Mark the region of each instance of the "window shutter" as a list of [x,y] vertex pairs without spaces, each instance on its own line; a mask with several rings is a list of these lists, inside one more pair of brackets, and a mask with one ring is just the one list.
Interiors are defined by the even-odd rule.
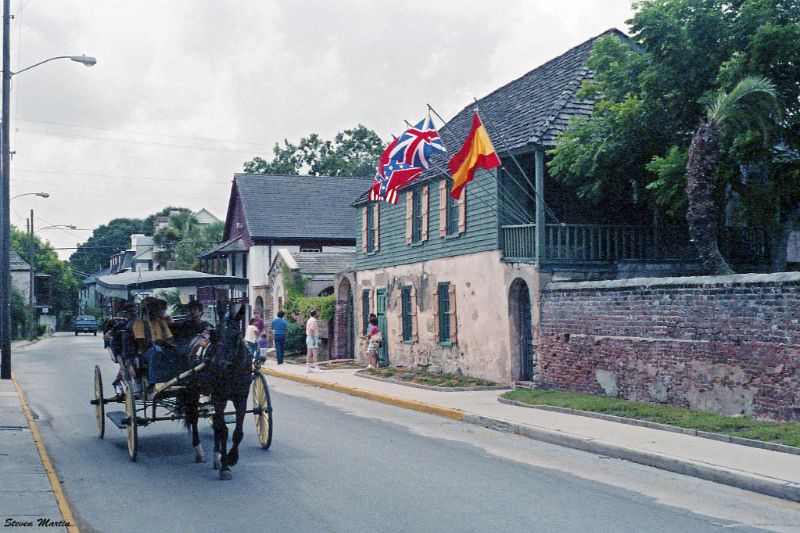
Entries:
[[362,219],[361,244],[362,252],[366,253],[368,250],[367,246],[368,246],[367,240],[368,215],[367,211],[370,207],[368,206],[362,208]]
[[460,195],[459,202],[459,215],[458,230],[459,234],[466,232],[466,188],[463,188]]
[[411,311],[411,337],[413,342],[418,342],[418,325],[417,323],[418,319],[417,315],[418,315],[416,295],[416,291],[413,285],[410,289]]
[[422,219],[421,240],[425,242],[428,238],[429,204],[429,188],[427,185],[422,188]]
[[377,202],[373,205],[374,211],[374,218],[373,216],[374,224],[374,251],[378,251],[380,248],[380,216],[379,203]]
[[439,183],[439,233],[440,237],[446,236],[447,226],[447,180],[441,180]]
[[451,341],[453,344],[457,344],[457,323],[456,300],[455,285],[451,283],[448,288],[449,292],[449,303],[450,333]]
[[413,204],[413,191],[407,191],[406,196],[405,237],[406,244],[411,244],[412,240],[412,226]]
[[377,299],[376,288],[375,290],[374,288],[370,290],[370,312],[377,315]]
[[440,340],[439,337],[439,301],[438,292],[439,290],[438,285],[434,285],[432,306],[433,313],[433,317],[434,335],[435,343],[438,344]]

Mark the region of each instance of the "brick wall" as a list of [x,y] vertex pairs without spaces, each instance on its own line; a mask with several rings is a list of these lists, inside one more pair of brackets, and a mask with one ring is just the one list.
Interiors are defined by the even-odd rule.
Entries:
[[800,273],[769,274],[682,278],[657,278],[575,283],[550,283],[542,293],[538,351],[540,383],[544,386],[616,396],[635,400],[668,403],[695,409],[731,414],[744,414],[776,419],[800,420]]

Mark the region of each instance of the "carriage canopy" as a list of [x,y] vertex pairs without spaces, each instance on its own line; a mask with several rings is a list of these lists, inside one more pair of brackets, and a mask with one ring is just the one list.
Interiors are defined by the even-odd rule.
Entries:
[[195,271],[183,270],[162,270],[160,271],[136,271],[105,275],[97,278],[97,292],[106,297],[127,298],[130,293],[163,288],[206,288],[229,289],[240,291],[246,291],[248,286],[248,279],[240,277],[209,274]]

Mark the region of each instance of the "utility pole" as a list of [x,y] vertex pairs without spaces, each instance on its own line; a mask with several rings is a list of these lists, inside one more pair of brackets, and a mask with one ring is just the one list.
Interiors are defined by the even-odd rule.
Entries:
[[30,212],[29,227],[28,252],[29,270],[29,309],[28,340],[31,341],[35,338],[35,328],[34,323],[36,315],[35,310],[35,300],[34,296],[35,286],[34,248],[34,212],[32,208]]
[[10,22],[10,0],[3,0],[3,10],[2,31],[3,35],[2,48],[2,140],[0,144],[0,164],[2,168],[0,175],[0,317],[0,379],[11,379],[11,320],[10,291],[11,287],[10,270],[10,166],[9,121],[10,79],[12,74],[10,68],[10,48],[9,44]]

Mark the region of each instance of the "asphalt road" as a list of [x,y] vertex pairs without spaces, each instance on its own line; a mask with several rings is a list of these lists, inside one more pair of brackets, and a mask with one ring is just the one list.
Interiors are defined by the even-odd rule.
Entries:
[[[162,422],[140,429],[140,453],[136,464],[128,459],[125,434],[108,423],[104,441],[97,438],[91,395],[94,364],[100,364],[107,392],[115,370],[98,337],[59,336],[15,352],[14,371],[38,417],[41,433],[82,531],[116,532],[227,531],[567,531],[626,532],[756,530],[800,531],[800,505],[637,465],[559,447],[277,379],[270,380],[275,416],[273,447],[267,452],[259,448],[252,419],[248,418],[239,463],[233,470],[233,481],[219,482],[209,463],[194,464],[190,438],[179,422]],[[210,457],[212,433],[207,423],[202,424],[203,445]]]

